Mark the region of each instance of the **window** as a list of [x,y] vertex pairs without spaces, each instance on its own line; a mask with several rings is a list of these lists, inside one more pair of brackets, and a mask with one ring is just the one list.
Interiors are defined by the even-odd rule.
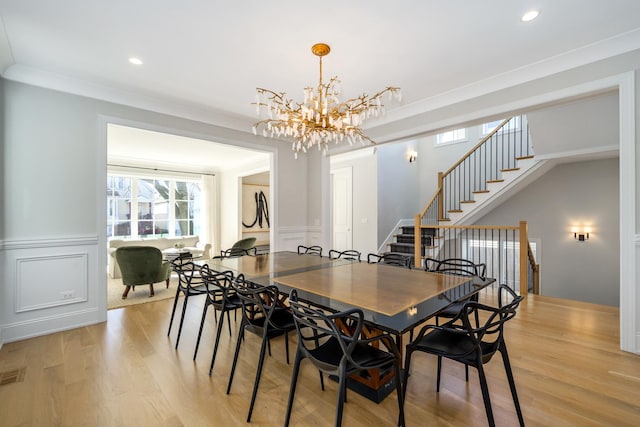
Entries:
[[194,235],[199,233],[201,219],[201,185],[199,180],[183,180],[160,178],[141,178],[129,176],[109,175],[107,192],[108,196],[107,209],[107,237],[137,237],[142,236],[149,237]]
[[[499,129],[498,133],[507,132],[514,132],[520,129],[520,117],[515,115],[500,131]],[[487,123],[482,124],[482,135],[486,135],[493,131],[504,119],[500,119]]]
[[[498,278],[500,284],[506,284],[515,289],[518,289],[520,284],[520,268],[519,261],[520,247],[518,241],[495,240],[473,239],[469,239],[465,241],[463,252],[463,257],[485,264],[489,276],[493,275]],[[538,259],[537,249],[539,241],[528,240],[535,259]]]
[[108,176],[107,187],[107,216],[108,220],[107,225],[107,237],[110,238],[114,236],[128,236],[131,232],[131,217],[132,211],[131,207],[132,191],[132,179],[128,177],[114,176]]
[[466,128],[460,128],[462,129],[457,129],[441,133],[436,135],[436,145],[442,145],[466,141],[467,137]]

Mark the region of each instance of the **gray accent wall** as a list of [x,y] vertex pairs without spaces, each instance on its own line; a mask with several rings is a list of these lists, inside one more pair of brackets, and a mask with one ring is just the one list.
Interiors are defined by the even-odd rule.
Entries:
[[378,167],[377,185],[378,189],[378,245],[381,244],[400,219],[413,219],[414,215],[421,209],[424,202],[420,197],[419,188],[419,169],[418,164],[420,156],[417,163],[409,163],[407,153],[415,146],[415,142],[404,142],[402,143],[387,144],[377,147]]
[[[479,225],[516,225],[521,220],[527,221],[530,238],[540,241],[541,294],[551,296],[619,307],[620,270],[619,265],[620,254],[619,249],[619,158],[609,158],[600,160],[584,161],[557,165],[543,176],[509,199],[478,221]],[[575,226],[590,225],[593,230],[588,241],[580,242],[575,239],[571,229]]]

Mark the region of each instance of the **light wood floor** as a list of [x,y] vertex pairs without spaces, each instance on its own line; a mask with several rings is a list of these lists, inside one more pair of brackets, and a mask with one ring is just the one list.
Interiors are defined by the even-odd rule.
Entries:
[[[213,315],[207,326],[197,361],[191,361],[201,310],[197,297],[189,303],[185,330],[178,350],[174,351],[175,334],[166,337],[172,299],[109,311],[108,322],[4,345],[0,353],[0,372],[26,367],[24,381],[0,386],[0,426],[244,426],[254,378],[259,339],[249,333],[242,349],[231,394],[225,395],[237,324],[232,320],[234,338],[230,342],[228,332],[224,332],[213,376],[208,376],[213,334]],[[508,324],[507,341],[525,420],[528,426],[640,426],[640,356],[619,351],[619,314],[614,308],[534,296],[523,302],[515,319]],[[469,384],[465,383],[463,366],[445,362],[441,391],[435,394],[435,357],[415,355],[406,400],[407,426],[484,426],[486,419],[476,372],[471,370]],[[272,357],[268,357],[251,425],[278,426],[283,425],[291,368],[285,364],[283,339],[274,340]],[[295,426],[328,426],[334,423],[336,384],[328,380],[325,392],[320,389],[317,372],[306,361],[302,368],[291,424]],[[369,426],[394,425],[397,418],[395,392],[379,405],[351,392],[345,407],[344,426]],[[513,426],[518,424],[499,355],[486,367],[497,426]],[[494,295],[490,291],[482,297],[491,303]],[[295,347],[291,346],[292,360]]]

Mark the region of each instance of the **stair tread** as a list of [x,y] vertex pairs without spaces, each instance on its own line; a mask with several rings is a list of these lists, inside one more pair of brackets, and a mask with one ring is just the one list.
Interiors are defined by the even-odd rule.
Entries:
[[461,213],[464,211],[460,210],[450,210],[447,212],[452,213]]
[[474,194],[488,193],[491,191],[489,190],[479,190],[471,192]]
[[485,181],[488,183],[495,183],[504,182],[504,179],[494,179],[496,180],[491,180]]
[[476,203],[476,201],[474,200],[464,200],[460,201],[460,203]]
[[501,172],[507,172],[520,170],[520,168],[518,167],[513,167],[515,168],[511,168],[501,169]]
[[527,155],[529,156],[516,157],[516,160],[524,160],[534,158],[534,155]]

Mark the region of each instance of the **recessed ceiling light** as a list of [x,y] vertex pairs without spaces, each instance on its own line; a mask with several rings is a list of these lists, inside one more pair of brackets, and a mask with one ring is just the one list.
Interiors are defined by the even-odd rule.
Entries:
[[521,17],[521,21],[523,22],[527,22],[531,21],[536,18],[539,14],[539,11],[535,10],[532,10],[527,12]]
[[135,57],[130,57],[129,60],[130,63],[136,65],[142,65],[143,63],[144,62],[140,59]]

